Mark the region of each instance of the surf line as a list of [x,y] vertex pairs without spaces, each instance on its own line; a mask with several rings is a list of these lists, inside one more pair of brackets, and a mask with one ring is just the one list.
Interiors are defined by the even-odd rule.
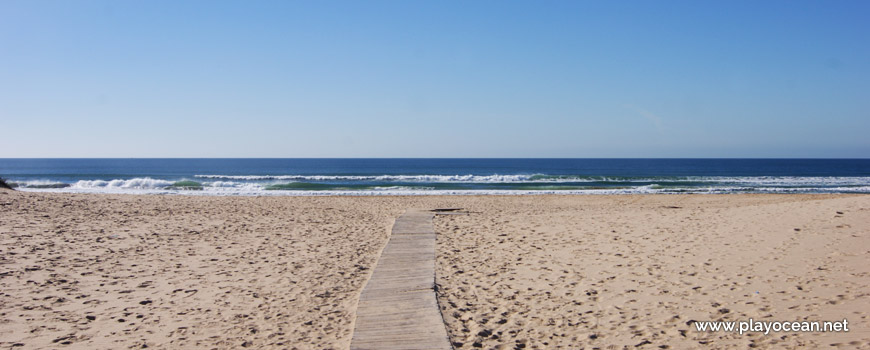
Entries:
[[392,228],[390,238],[379,259],[371,277],[361,293],[357,311],[357,316],[350,348],[354,350],[373,349],[415,349],[448,350],[452,349],[438,305],[435,290],[435,244],[436,236],[432,221],[435,214],[429,211],[409,209],[396,220]]

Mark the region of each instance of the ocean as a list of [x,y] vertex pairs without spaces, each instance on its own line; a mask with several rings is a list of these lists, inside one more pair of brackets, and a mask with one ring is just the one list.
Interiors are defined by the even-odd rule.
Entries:
[[584,194],[727,193],[870,193],[870,159],[210,159],[0,159],[0,176],[19,190],[41,192],[165,194],[206,195],[351,195]]

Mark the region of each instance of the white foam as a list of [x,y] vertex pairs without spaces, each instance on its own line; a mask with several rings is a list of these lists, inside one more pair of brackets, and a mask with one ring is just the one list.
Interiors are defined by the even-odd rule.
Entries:
[[48,186],[55,186],[66,185],[66,183],[49,180],[33,180],[17,181],[11,180],[7,182],[11,184],[16,184],[20,188],[35,187]]
[[401,182],[458,183],[515,183],[519,182],[540,183],[564,183],[568,182],[585,183],[591,182],[650,183],[697,182],[740,184],[758,186],[853,186],[870,185],[870,177],[776,176],[748,176],[744,177],[726,176],[692,176],[670,177],[615,177],[593,176],[556,176],[552,177],[540,174],[526,175],[472,175],[317,175],[194,175],[198,178],[252,181],[275,180],[315,181],[366,181]]
[[[850,186],[870,185],[870,177],[824,177],[776,176],[750,176],[746,177],[685,177],[689,181],[740,184],[759,186]],[[663,182],[678,182],[682,180],[662,180],[650,179],[650,181]]]
[[364,175],[195,175],[196,178],[215,179],[241,180],[250,181],[273,180],[320,181],[367,181],[420,182],[448,183],[453,182],[477,182],[481,183],[494,182],[518,182],[527,181],[534,175],[499,175],[494,175],[370,175],[372,176]]
[[[870,193],[870,177],[687,177],[651,178],[563,177],[531,180],[532,175],[383,175],[376,176],[309,175],[195,175],[200,178],[206,178],[215,181],[204,181],[200,190],[170,188],[175,182],[147,177],[141,178],[105,180],[81,180],[65,188],[28,188],[28,186],[42,186],[61,183],[47,180],[16,181],[24,191],[93,193],[172,194],[197,195],[285,196],[315,196],[330,195],[353,196],[390,195],[492,195],[555,194],[642,194],[665,193],[737,193],[741,192],[762,193]],[[429,187],[384,186],[365,190],[344,189],[324,190],[265,190],[266,186],[281,180],[328,180],[437,183],[453,182],[468,183],[577,182],[608,181],[623,183],[620,188],[573,189],[569,190],[551,189],[437,189]],[[676,182],[696,182],[700,186],[681,186]],[[635,183],[635,186],[625,186],[624,183]]]
[[170,186],[175,182],[164,180],[154,179],[145,177],[147,178],[120,179],[110,180],[81,180],[71,185],[70,188],[77,189],[158,189]]
[[254,192],[265,191],[263,184],[241,182],[225,181],[216,181],[214,182],[207,182],[203,183],[203,191],[213,192],[217,193],[226,192],[241,191]]
[[659,187],[651,185],[612,189],[541,190],[440,190],[405,187],[382,188],[367,190],[333,190],[317,191],[295,190],[264,190],[262,186],[241,183],[237,186],[205,187],[201,190],[185,190],[156,188],[110,187],[73,187],[54,189],[21,189],[25,191],[41,192],[102,193],[200,195],[235,196],[369,196],[410,195],[416,196],[429,195],[535,195],[548,194],[571,195],[582,195],[601,194],[605,195],[638,194],[718,194],[748,192],[757,193],[761,192],[774,193],[840,193],[844,192],[861,193],[870,193],[870,186],[856,187],[833,187],[829,188],[807,187],[732,187],[728,186],[718,187]]

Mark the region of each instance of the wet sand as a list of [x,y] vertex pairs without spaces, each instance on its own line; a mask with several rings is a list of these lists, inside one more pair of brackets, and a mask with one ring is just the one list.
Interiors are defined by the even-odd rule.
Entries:
[[[870,320],[870,196],[825,195],[547,196],[360,197],[210,197],[58,194],[0,191],[0,348],[204,348],[346,349],[350,344],[359,294],[375,265],[394,219],[407,208],[462,207],[472,214],[437,216],[435,221],[438,234],[436,282],[448,332],[457,348],[628,348],[747,347],[770,348],[838,344],[845,348],[868,347]],[[748,320],[849,320],[850,333],[746,335],[698,332],[685,323],[692,320]]]

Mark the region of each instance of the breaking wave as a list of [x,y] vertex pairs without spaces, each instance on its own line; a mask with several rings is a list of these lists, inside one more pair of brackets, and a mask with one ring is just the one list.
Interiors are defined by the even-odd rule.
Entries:
[[693,176],[671,177],[622,177],[535,174],[531,175],[328,175],[196,175],[191,178],[163,179],[144,177],[126,179],[61,181],[47,180],[9,181],[13,185],[24,191],[163,194],[219,195],[446,195],[479,194],[616,194],[733,193],[870,193],[870,177],[819,177],[753,176],[741,177]]
[[212,179],[223,179],[253,181],[272,180],[320,181],[380,181],[403,182],[476,182],[480,183],[487,182],[520,182],[528,180],[529,175],[373,175],[267,175],[193,175],[197,178]]
[[28,189],[50,189],[65,188],[70,186],[70,184],[66,183],[59,182],[47,180],[32,180],[28,181],[11,181],[7,183],[13,188]]
[[113,189],[155,189],[168,187],[175,183],[174,181],[170,181],[148,178],[135,178],[131,179],[125,180],[120,179],[110,180],[81,180],[71,185],[72,188],[79,189],[106,188]]
[[526,175],[472,175],[467,175],[193,175],[197,178],[249,181],[284,180],[303,181],[364,181],[397,182],[446,183],[582,183],[590,182],[601,183],[712,183],[742,184],[757,186],[870,186],[870,177],[834,177],[812,176],[806,177],[784,176],[748,176],[744,177],[726,176],[635,177],[615,176],[553,175],[538,174]]

